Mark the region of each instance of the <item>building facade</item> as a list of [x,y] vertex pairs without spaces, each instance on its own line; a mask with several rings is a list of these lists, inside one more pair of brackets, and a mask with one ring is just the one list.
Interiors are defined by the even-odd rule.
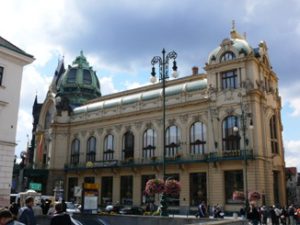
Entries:
[[[243,37],[233,28],[229,38],[224,39],[218,47],[210,53],[204,68],[206,73],[201,75],[194,66],[192,74],[181,78],[167,81],[165,91],[166,118],[163,122],[163,103],[161,82],[155,84],[101,97],[100,85],[94,72],[83,55],[79,56],[59,78],[54,78],[40,113],[36,134],[35,162],[37,168],[47,167],[49,174],[47,184],[47,193],[63,188],[65,198],[79,200],[74,190],[83,183],[100,183],[99,204],[114,202],[138,205],[143,204],[149,196],[143,196],[146,181],[154,177],[163,178],[163,164],[167,177],[172,177],[180,181],[182,189],[178,196],[169,199],[169,205],[175,209],[197,206],[203,200],[212,205],[221,204],[226,211],[239,210],[244,203],[242,199],[233,199],[233,192],[238,191],[244,193],[256,191],[261,194],[260,204],[286,204],[285,185],[285,168],[281,118],[281,100],[278,89],[278,79],[270,64],[266,43],[262,42],[254,49]],[[163,148],[163,132],[167,137]],[[166,130],[162,131],[164,121]]]
[[18,114],[20,95],[23,67],[33,62],[34,58],[30,55],[22,50],[0,36],[0,151],[1,155],[0,160],[0,207],[7,206],[9,205],[9,195],[11,190],[13,166],[15,157],[16,134]]

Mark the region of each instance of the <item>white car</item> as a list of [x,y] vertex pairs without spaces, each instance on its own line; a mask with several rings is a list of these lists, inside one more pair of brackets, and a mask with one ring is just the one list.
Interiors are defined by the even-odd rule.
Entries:
[[69,214],[76,213],[80,213],[80,209],[77,207],[76,206],[73,202],[65,202],[66,206],[66,209],[67,213],[71,213]]

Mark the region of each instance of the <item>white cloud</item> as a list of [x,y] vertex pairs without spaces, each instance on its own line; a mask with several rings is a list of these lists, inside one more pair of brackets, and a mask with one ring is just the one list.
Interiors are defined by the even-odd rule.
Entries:
[[300,140],[288,140],[290,141],[285,141],[284,145],[285,147],[285,158],[286,166],[289,167],[297,167],[298,171],[300,171],[300,162],[299,158],[300,146]]
[[282,97],[283,101],[283,106],[286,105],[288,105],[293,111],[292,110],[291,116],[299,117],[300,115],[300,82],[296,82],[294,83],[289,85],[289,86],[281,88],[280,93]]
[[125,84],[126,89],[128,90],[144,86],[149,84],[150,83],[144,84],[137,82],[130,82],[126,81]]
[[109,94],[118,92],[117,88],[116,90],[113,83],[112,77],[101,77],[100,81],[101,87],[101,91],[102,95],[107,95]]

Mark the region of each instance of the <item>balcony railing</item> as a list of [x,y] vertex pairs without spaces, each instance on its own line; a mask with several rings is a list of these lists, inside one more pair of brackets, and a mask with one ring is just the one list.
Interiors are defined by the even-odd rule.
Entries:
[[253,151],[251,150],[231,150],[231,151],[213,152],[209,153],[208,156],[208,161],[211,162],[229,160],[237,160],[252,159],[254,158]]
[[[178,154],[174,156],[165,158],[165,164],[178,164],[199,163],[203,163],[220,161],[233,160],[237,160],[254,159],[253,152],[252,150],[235,150],[233,151],[213,152],[205,154],[201,154],[185,155]],[[129,158],[122,160],[106,160],[91,162],[85,162],[76,164],[65,164],[65,171],[72,170],[83,170],[87,169],[108,168],[115,168],[130,167],[153,166],[158,166],[163,164],[163,157],[157,156],[153,156],[148,158]]]

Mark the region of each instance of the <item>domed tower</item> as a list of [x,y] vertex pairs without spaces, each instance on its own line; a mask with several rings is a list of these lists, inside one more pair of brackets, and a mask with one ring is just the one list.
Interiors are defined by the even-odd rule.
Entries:
[[57,85],[57,93],[56,95],[57,103],[61,104],[60,108],[65,110],[67,106],[69,110],[81,105],[90,100],[101,96],[100,88],[100,84],[98,79],[96,73],[90,65],[81,51],[80,56],[77,57],[60,78]]

